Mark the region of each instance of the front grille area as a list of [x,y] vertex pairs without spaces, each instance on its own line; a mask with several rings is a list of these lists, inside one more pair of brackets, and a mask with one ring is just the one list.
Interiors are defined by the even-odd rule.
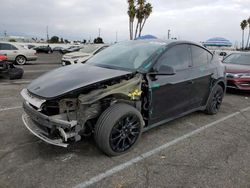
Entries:
[[51,116],[59,114],[59,106],[58,102],[51,101],[47,101],[42,109],[42,113],[48,116]]
[[67,65],[71,65],[71,62],[66,60],[63,60],[64,64]]

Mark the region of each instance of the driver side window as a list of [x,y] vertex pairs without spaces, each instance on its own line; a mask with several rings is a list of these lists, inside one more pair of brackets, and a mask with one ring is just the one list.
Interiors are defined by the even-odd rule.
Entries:
[[157,66],[159,71],[161,70],[161,67],[165,66],[169,66],[175,69],[176,71],[181,70],[187,69],[191,65],[190,62],[190,49],[188,45],[186,44],[181,44],[173,47],[166,51],[159,59],[157,64],[159,65]]

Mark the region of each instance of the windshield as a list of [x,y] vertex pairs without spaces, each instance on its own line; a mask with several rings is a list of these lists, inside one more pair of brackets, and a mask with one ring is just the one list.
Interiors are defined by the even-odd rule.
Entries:
[[248,65],[250,65],[250,54],[235,54],[237,53],[229,55],[227,58],[225,58],[223,62],[225,63],[232,64]]
[[108,48],[105,49],[87,61],[87,64],[89,64],[103,67],[110,68],[128,70],[136,70],[155,52],[164,45],[166,45],[165,43],[161,42],[150,42],[134,41],[130,41],[128,42],[124,42],[113,45]]
[[87,46],[81,49],[80,51],[84,53],[92,53],[97,49],[100,47],[92,45],[91,46]]

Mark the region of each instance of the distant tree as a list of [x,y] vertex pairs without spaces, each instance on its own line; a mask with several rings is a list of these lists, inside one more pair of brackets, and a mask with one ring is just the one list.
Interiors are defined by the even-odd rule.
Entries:
[[59,37],[58,36],[55,36],[51,37],[51,38],[49,42],[52,43],[58,43],[59,41]]
[[60,38],[60,43],[64,43],[64,39],[62,38]]
[[100,37],[96,37],[98,38],[94,39],[94,43],[96,44],[100,44],[104,43],[102,38]]
[[[129,26],[130,38],[132,41],[133,37],[135,38],[140,37],[143,29],[147,20],[151,14],[153,10],[151,3],[147,3],[146,0],[128,0],[128,10],[127,12],[129,16]],[[136,16],[137,22],[135,32],[134,34],[134,20]]]
[[242,49],[244,49],[244,36],[245,38],[244,32],[247,26],[247,21],[245,20],[243,20],[240,25],[242,30]]
[[63,41],[66,43],[70,43],[70,41],[66,39]]
[[87,41],[84,39],[82,43],[85,44],[86,44]]
[[246,47],[247,49],[250,48],[249,41],[250,43],[250,16],[247,20],[249,32],[248,35]]
[[10,40],[9,38],[9,42],[16,42],[16,40],[11,38]]
[[141,22],[140,27],[139,36],[141,36],[141,33],[144,27],[147,20],[151,14],[153,9],[152,5],[149,3],[147,3],[144,8],[143,17],[142,24]]

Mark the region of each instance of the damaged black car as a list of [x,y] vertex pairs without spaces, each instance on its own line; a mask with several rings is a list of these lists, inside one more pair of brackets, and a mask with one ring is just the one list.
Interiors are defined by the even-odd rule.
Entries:
[[156,39],[152,40],[142,40],[122,42],[112,46],[95,55],[84,64],[78,64],[57,69],[46,74],[33,81],[27,88],[22,90],[21,94],[25,100],[23,105],[25,113],[22,117],[24,124],[31,133],[48,143],[59,146],[67,147],[71,143],[78,141],[85,136],[94,135],[97,146],[105,153],[110,156],[120,155],[132,149],[139,140],[141,135],[144,131],[195,111],[203,111],[208,114],[215,114],[219,111],[224,95],[226,86],[225,77],[225,69],[218,59],[208,50],[197,44],[185,41],[164,41]]

